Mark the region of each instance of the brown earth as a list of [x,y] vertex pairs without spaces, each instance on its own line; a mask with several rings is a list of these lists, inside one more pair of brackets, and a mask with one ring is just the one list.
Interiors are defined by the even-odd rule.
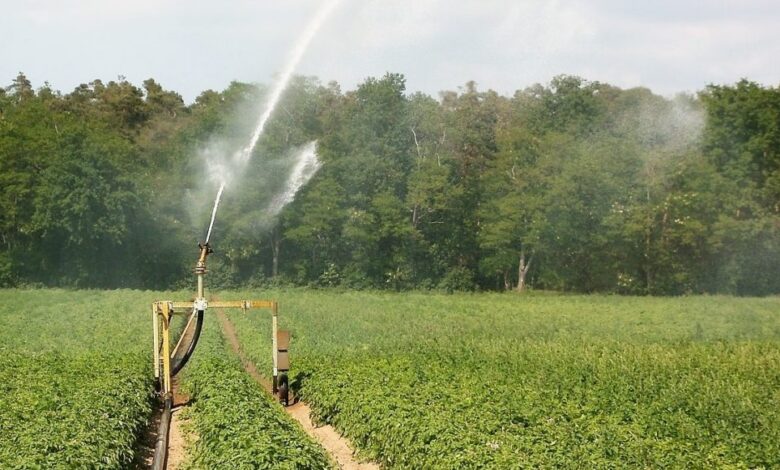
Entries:
[[[187,456],[186,449],[187,440],[194,441],[198,438],[189,431],[185,433],[183,429],[181,413],[189,404],[189,396],[181,392],[177,378],[172,378],[173,404],[168,439],[167,469],[175,470],[184,462]],[[156,406],[151,420],[137,446],[136,459],[131,466],[137,470],[152,468],[154,453],[162,411],[161,406]]]
[[161,409],[157,406],[153,413],[152,418],[145,428],[143,433],[136,446],[135,458],[131,466],[134,469],[138,470],[151,468],[153,461],[154,451],[157,438],[161,414]]
[[[372,462],[359,462],[348,440],[342,436],[330,425],[316,426],[310,418],[311,410],[305,403],[300,401],[283,409],[300,424],[306,433],[316,440],[342,469],[349,470],[379,470],[379,466]],[[270,381],[259,373],[254,364],[246,358],[242,350],[234,327],[223,311],[218,311],[217,315],[221,325],[223,334],[232,349],[239,357],[246,371],[270,394],[272,393],[272,385]]]
[[168,446],[167,469],[174,470],[178,468],[185,460],[187,456],[186,450],[187,442],[187,437],[193,440],[195,436],[188,436],[184,432],[183,428],[182,411],[189,405],[189,396],[181,392],[177,377],[172,380],[173,396],[173,404],[168,439]]
[[[181,412],[187,406],[185,402],[178,402],[174,401],[174,407],[172,411],[169,431],[168,436],[168,444],[167,469],[171,470],[175,470],[183,463],[187,456],[186,449],[186,445],[187,439],[195,441],[196,436],[186,435],[186,438],[182,426]],[[158,407],[146,429],[136,452],[136,459],[131,467],[138,470],[151,468],[153,463],[155,445],[158,435],[161,413],[161,407]]]
[[167,465],[167,469],[172,470],[179,468],[186,458],[186,442],[185,435],[182,428],[182,423],[181,414],[182,408],[180,407],[172,411],[169,435]]

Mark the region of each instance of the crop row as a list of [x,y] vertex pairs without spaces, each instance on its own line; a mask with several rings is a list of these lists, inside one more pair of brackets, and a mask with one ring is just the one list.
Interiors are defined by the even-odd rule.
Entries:
[[137,355],[86,353],[67,355],[57,353],[22,355],[0,350],[0,451],[0,468],[121,468],[132,460],[136,436],[145,423],[151,411],[149,388],[151,384],[145,360]]
[[[414,304],[409,297],[380,294],[346,294],[341,298],[323,293],[281,292],[282,327],[293,329],[292,362],[300,393],[320,421],[333,424],[367,456],[389,468],[558,467],[676,467],[681,468],[770,467],[780,462],[780,323],[778,299],[719,299],[699,298],[667,300],[590,297],[556,297],[529,299],[510,296],[432,296]],[[265,368],[268,362],[267,319],[236,316],[238,335],[251,358]],[[516,312],[502,312],[508,299],[516,303]]]
[[780,415],[777,410],[780,381],[780,350],[775,346],[757,345],[666,347],[642,347],[618,344],[600,346],[525,344],[515,349],[513,358],[502,357],[498,363],[492,357],[454,348],[444,353],[413,351],[393,357],[349,355],[337,360],[304,358],[300,367],[308,374],[301,392],[321,421],[332,423],[367,453],[390,467],[474,467],[487,465],[504,468],[519,464],[534,467],[610,466],[623,465],[634,467],[722,468],[726,466],[769,467],[780,461]]
[[134,458],[135,444],[151,413],[151,381],[147,342],[149,326],[148,308],[132,307],[142,294],[128,291],[102,292],[89,291],[73,292],[57,290],[2,290],[3,302],[0,307],[0,468],[126,468]]
[[207,318],[198,347],[190,363],[183,371],[182,383],[185,390],[191,395],[192,403],[187,412],[189,429],[197,436],[197,440],[188,448],[189,459],[186,465],[190,468],[245,468],[310,469],[331,468],[331,462],[321,448],[306,435],[303,431],[243,369],[238,358],[228,350],[220,335],[220,326],[211,311]]

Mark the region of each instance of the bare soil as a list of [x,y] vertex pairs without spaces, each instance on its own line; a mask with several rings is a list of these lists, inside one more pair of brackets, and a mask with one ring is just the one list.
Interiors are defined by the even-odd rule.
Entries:
[[136,445],[135,459],[130,467],[134,469],[139,470],[151,468],[153,461],[155,446],[158,434],[159,425],[161,417],[161,410],[159,406],[155,406],[153,413],[152,418],[145,428],[143,433]]
[[172,470],[179,468],[186,458],[186,441],[182,426],[181,413],[182,407],[172,410],[171,421],[169,432],[168,452],[167,465],[167,469]]
[[[183,421],[181,417],[182,410],[188,406],[190,397],[180,392],[178,380],[175,376],[172,380],[173,396],[173,405],[168,436],[168,444],[167,469],[175,470],[183,463],[187,455],[186,450],[187,440],[194,442],[198,436],[185,434],[182,428]],[[162,407],[158,405],[155,409],[153,415],[138,444],[135,459],[131,467],[137,470],[148,469],[152,467],[155,447],[157,439],[162,411]]]
[[182,393],[180,388],[178,378],[172,379],[173,397],[173,405],[168,440],[168,446],[167,469],[174,470],[178,468],[185,460],[187,455],[186,451],[187,441],[187,437],[183,429],[182,411],[188,406],[190,398],[188,395]]
[[[342,469],[349,470],[379,470],[379,466],[372,462],[362,462],[358,461],[349,440],[342,436],[330,425],[316,426],[310,418],[311,410],[304,402],[300,401],[283,409],[300,424],[306,433],[316,440]],[[217,315],[221,325],[223,334],[234,352],[238,355],[246,371],[270,394],[272,393],[272,384],[268,379],[260,374],[254,364],[247,359],[241,348],[234,326],[222,311],[218,311]]]

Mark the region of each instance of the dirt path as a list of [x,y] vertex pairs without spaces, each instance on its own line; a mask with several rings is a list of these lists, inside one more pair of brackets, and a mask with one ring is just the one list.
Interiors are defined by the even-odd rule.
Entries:
[[[302,426],[305,432],[315,439],[339,465],[344,470],[379,470],[379,466],[371,462],[359,462],[356,458],[348,440],[341,436],[331,425],[315,426],[310,417],[310,408],[304,403],[300,401],[283,409]],[[221,325],[223,334],[233,350],[239,357],[245,369],[268,393],[272,393],[272,385],[270,381],[260,374],[255,366],[244,354],[241,348],[234,326],[223,312],[219,311],[217,315]]]
[[186,448],[187,440],[183,428],[182,412],[189,404],[190,397],[182,393],[179,384],[178,378],[174,377],[172,381],[173,397],[173,404],[168,439],[167,470],[175,470],[185,461],[187,456]]
[[169,470],[175,470],[183,463],[186,457],[186,440],[182,428],[181,412],[184,407],[178,407],[172,411],[169,433],[167,468]]
[[[175,470],[184,462],[187,456],[186,449],[187,439],[195,441],[197,436],[185,434],[182,428],[183,421],[181,417],[182,410],[188,406],[189,397],[181,393],[178,384],[178,380],[175,376],[172,383],[174,396],[168,439],[167,464],[166,469]],[[136,459],[130,467],[137,470],[152,468],[155,446],[158,435],[161,414],[161,405],[157,404],[151,420],[138,444]]]
[[[187,404],[175,406],[172,410],[168,439],[167,470],[175,470],[183,463],[187,456],[186,449],[186,441],[185,434],[182,429],[182,423],[181,412]],[[157,437],[160,420],[161,411],[158,407],[155,411],[152,419],[145,432],[136,454],[136,459],[130,467],[137,470],[148,469],[152,467],[154,454],[154,449]],[[190,440],[194,440],[195,436],[188,436]]]
[[158,435],[158,431],[161,415],[160,407],[157,405],[153,411],[152,417],[143,432],[142,436],[136,445],[135,458],[130,467],[136,470],[148,469],[152,466],[156,440]]

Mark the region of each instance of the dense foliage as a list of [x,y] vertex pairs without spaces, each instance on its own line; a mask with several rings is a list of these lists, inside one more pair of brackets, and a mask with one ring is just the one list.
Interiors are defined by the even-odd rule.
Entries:
[[[291,328],[295,385],[320,421],[331,423],[354,442],[363,454],[390,468],[612,468],[616,467],[729,468],[774,468],[780,461],[780,323],[778,298],[750,299],[695,297],[668,299],[584,296],[434,295],[306,292],[298,290],[276,292],[282,304],[282,328]],[[242,345],[264,371],[269,367],[268,318],[236,315],[234,319]]]
[[[241,181],[228,188],[216,228],[215,245],[223,266],[214,265],[212,281],[227,286],[275,283],[397,289],[432,288],[451,290],[524,288],[650,294],[710,293],[763,294],[780,292],[780,89],[744,81],[731,85],[711,85],[696,95],[666,99],[641,88],[626,90],[565,75],[507,96],[478,90],[474,82],[436,98],[406,91],[402,75],[368,79],[351,92],[301,76],[290,85]],[[64,95],[45,86],[35,91],[22,73],[0,95],[0,285],[39,283],[49,285],[166,287],[185,279],[196,240],[202,238],[215,189],[204,182],[204,156],[216,140],[245,142],[254,119],[250,104],[261,103],[265,88],[233,82],[224,92],[205,91],[190,105],[149,78],[140,88],[122,79],[106,83],[96,80]],[[264,209],[284,178],[283,160],[296,147],[316,138],[323,168],[280,217],[270,220]]]
[[[4,300],[0,308],[0,467],[5,469],[54,468],[129,468],[138,458],[139,441],[151,417],[153,408],[150,303],[161,298],[186,298],[186,293],[115,291],[10,290],[1,290]],[[182,384],[192,394],[193,404],[188,410],[191,430],[199,438],[188,452],[188,468],[329,468],[331,464],[326,455],[243,370],[237,358],[225,349],[216,320],[209,314],[196,354],[183,372]]]
[[134,457],[134,444],[138,433],[143,427],[151,411],[149,371],[145,356],[137,354],[102,354],[95,352],[84,352],[77,354],[18,354],[0,349],[0,433],[0,467],[5,468],[124,468]]
[[182,385],[192,393],[193,405],[188,409],[189,425],[198,438],[190,448],[186,467],[207,469],[222,468],[325,469],[333,466],[324,451],[304,433],[302,429],[275,404],[273,398],[246,374],[236,356],[230,354],[220,336],[219,326],[213,315],[209,315],[196,355],[184,374]]
[[[391,468],[532,467],[598,467],[773,468],[780,460],[780,306],[778,298],[689,297],[667,298],[605,296],[391,293],[296,289],[266,292],[225,292],[221,298],[277,297],[281,302],[281,328],[292,330],[292,387],[311,404],[316,419],[333,424],[358,446],[361,453]],[[0,324],[0,466],[4,468],[127,468],[134,455],[134,444],[151,413],[151,385],[149,303],[158,298],[184,298],[188,294],[130,291],[2,290]],[[325,468],[333,464],[242,369],[238,359],[225,349],[215,317],[209,314],[198,350],[181,378],[193,398],[188,424],[198,438],[188,450],[190,468],[226,467]],[[270,316],[238,313],[231,315],[243,347],[260,370],[270,370]]]
[[149,347],[151,343],[148,310],[143,301],[149,295],[124,291],[116,293],[2,290],[3,302],[0,306],[0,468],[127,468],[134,457],[136,439],[150,417],[152,405]]

